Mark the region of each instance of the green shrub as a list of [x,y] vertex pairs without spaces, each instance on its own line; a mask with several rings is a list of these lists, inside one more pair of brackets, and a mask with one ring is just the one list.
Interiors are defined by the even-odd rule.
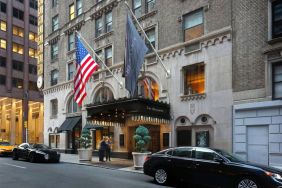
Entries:
[[147,128],[143,126],[139,126],[136,130],[135,133],[134,137],[133,137],[135,141],[135,151],[140,152],[146,152],[147,150],[148,145],[151,140],[151,137],[149,136],[149,132]]
[[80,144],[81,147],[86,149],[90,147],[91,146],[92,138],[89,130],[87,129],[83,129],[82,132],[81,136],[79,140]]

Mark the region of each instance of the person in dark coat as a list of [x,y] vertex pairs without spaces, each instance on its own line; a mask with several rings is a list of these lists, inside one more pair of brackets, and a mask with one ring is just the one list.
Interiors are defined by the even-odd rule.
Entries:
[[107,160],[111,161],[111,155],[112,143],[111,138],[107,137],[107,141],[106,142],[107,146],[106,153],[106,161],[109,161]]
[[104,160],[104,156],[107,148],[106,137],[103,137],[103,139],[100,143],[99,154],[99,161],[102,162],[106,162]]

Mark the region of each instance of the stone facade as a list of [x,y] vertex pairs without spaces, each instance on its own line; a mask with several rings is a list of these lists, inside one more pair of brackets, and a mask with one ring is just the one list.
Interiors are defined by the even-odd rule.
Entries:
[[[231,151],[232,119],[232,60],[231,0],[217,0],[181,1],[157,0],[154,9],[150,12],[146,12],[146,6],[142,0],[142,16],[138,19],[145,30],[155,28],[156,47],[166,67],[172,72],[168,79],[163,68],[153,53],[146,55],[144,68],[139,77],[149,77],[157,83],[159,90],[159,100],[170,104],[171,112],[171,119],[168,125],[160,125],[160,136],[162,140],[162,133],[170,133],[169,146],[177,146],[177,138],[178,130],[184,130],[191,131],[191,141],[191,145],[196,145],[196,134],[201,131],[209,131],[209,145]],[[49,144],[49,135],[59,128],[67,117],[78,115],[82,115],[82,126],[86,125],[87,113],[84,105],[94,102],[94,97],[100,88],[107,87],[112,91],[115,99],[129,97],[126,88],[121,88],[113,76],[107,75],[105,69],[98,70],[87,84],[87,95],[80,113],[70,115],[67,110],[67,105],[72,94],[73,84],[72,80],[68,81],[67,77],[68,73],[67,64],[75,60],[75,51],[68,51],[68,35],[75,30],[79,31],[82,35],[96,51],[102,50],[111,45],[113,50],[113,64],[110,68],[115,76],[124,83],[123,70],[125,26],[127,9],[123,2],[119,3],[115,0],[105,0],[97,4],[88,0],[83,2],[83,13],[69,22],[68,7],[74,1],[60,1],[57,7],[52,8],[51,1],[45,1],[45,21],[44,76],[45,130],[44,143]],[[183,67],[204,62],[204,84],[205,92],[201,94],[184,94],[184,76]],[[203,10],[203,15],[204,34],[200,37],[184,43],[183,23],[184,25],[184,15],[199,9]],[[95,38],[95,21],[99,16],[105,17],[105,12],[112,10],[113,18],[113,28],[111,32],[105,33]],[[118,135],[121,133],[125,134],[126,143],[130,143],[129,131],[121,127],[115,127],[114,144],[119,142]],[[57,60],[51,61],[51,45],[57,41],[59,45],[59,54]],[[50,72],[55,69],[59,70],[58,85],[50,86]],[[58,98],[58,112],[56,117],[51,117],[50,100]],[[59,30],[51,32],[52,18],[59,14]],[[66,149],[65,133],[60,133],[60,143],[58,148]],[[129,151],[125,148],[115,147],[118,152]],[[194,50],[186,50],[192,45],[199,46]],[[137,126],[134,122],[128,121],[127,126]]]

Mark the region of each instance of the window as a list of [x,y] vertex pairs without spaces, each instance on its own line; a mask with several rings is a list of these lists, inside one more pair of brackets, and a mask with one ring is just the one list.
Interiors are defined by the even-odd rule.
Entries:
[[154,9],[155,5],[155,0],[146,0],[146,13],[148,13],[152,11]]
[[52,117],[57,116],[58,112],[58,100],[57,99],[53,99],[49,102],[51,102],[51,115]]
[[209,131],[198,131],[200,132],[196,132],[196,146],[199,147],[209,147]]
[[38,1],[36,0],[30,0],[29,2],[29,6],[32,8],[37,10],[38,6]]
[[29,90],[35,91],[39,90],[37,88],[37,83],[35,82],[29,81],[29,82],[28,86]]
[[124,134],[120,134],[119,137],[119,141],[120,147],[124,147],[125,145],[125,140],[124,142],[125,139]]
[[135,15],[137,18],[141,17],[142,13],[141,4],[141,0],[133,0],[133,11]]
[[6,83],[6,76],[4,75],[0,75],[0,85],[5,85]]
[[58,0],[52,0],[52,7],[56,7],[58,4]]
[[153,50],[150,44],[149,43],[150,40],[150,42],[153,46],[155,49],[155,28],[154,28],[152,29],[151,29],[147,31],[146,32],[147,37],[148,35],[149,41],[148,40],[146,40],[146,45],[148,48],[147,54],[148,53],[154,52],[153,51]]
[[53,70],[51,72],[51,86],[53,86],[57,84],[58,82],[58,78],[59,74],[58,76],[59,73],[57,69]]
[[19,71],[21,71],[22,72],[24,67],[24,63],[19,61],[13,60],[13,69]]
[[5,57],[1,57],[0,55],[0,67],[6,67],[6,58]]
[[281,0],[277,0],[272,3],[272,36],[273,38],[282,37],[282,2]]
[[103,87],[101,88],[97,91],[95,96],[94,99],[94,103],[101,103],[109,101],[112,101],[114,99],[112,91],[107,87]]
[[159,89],[158,85],[154,80],[149,77],[146,77],[138,81],[137,90],[138,97],[144,98],[156,101],[157,100],[159,99]]
[[32,48],[29,48],[29,56],[33,58],[37,58],[37,50]]
[[72,34],[68,35],[68,51],[74,50],[75,48],[75,34],[74,33],[70,33]]
[[0,48],[5,49],[7,48],[7,44],[5,39],[0,39]]
[[74,101],[74,97],[72,96],[69,100],[67,108],[68,109],[68,113],[75,113],[81,111],[81,106],[77,106],[79,105]]
[[169,147],[169,137],[170,137],[169,133],[163,133],[163,147]]
[[102,34],[103,30],[103,26],[102,17],[101,17],[97,19],[96,20],[96,24],[95,22],[96,30],[96,37],[98,37]]
[[71,4],[69,7],[69,19],[71,20],[75,18],[75,9],[74,4]]
[[277,63],[279,64],[274,64],[273,67],[273,98],[276,99],[282,99],[282,63]]
[[0,28],[2,31],[6,31],[7,30],[7,26],[6,22],[1,20],[0,23]]
[[6,13],[6,4],[2,2],[0,2],[0,6],[1,10],[0,8],[1,12]]
[[36,26],[38,25],[38,21],[37,17],[33,16],[34,15],[29,15],[29,23]]
[[210,150],[202,148],[200,149],[196,149],[195,156],[196,159],[206,160],[213,161],[216,155],[215,153]]
[[82,4],[81,0],[76,0],[76,13],[78,17],[80,14],[82,14]]
[[173,150],[172,156],[179,157],[191,158],[192,156],[192,149],[188,148],[180,148]]
[[53,60],[57,58],[58,58],[58,42],[57,42],[51,45],[51,60]]
[[112,66],[112,47],[109,47],[105,49],[105,63],[108,67]]
[[52,20],[52,31],[57,31],[55,30],[59,29],[59,24],[58,15],[57,15],[53,17]]
[[24,35],[24,29],[20,27],[14,26],[13,27],[13,35],[21,37],[25,36]]
[[108,32],[112,31],[112,12],[108,12],[106,15],[106,25],[105,23],[106,27],[106,32]]
[[32,64],[29,64],[29,74],[37,75],[37,66]]
[[24,12],[18,9],[14,8],[13,9],[13,17],[18,18],[16,19],[24,20]]
[[25,53],[24,52],[24,46],[16,43],[13,43],[13,50],[12,48],[13,52],[21,54]]
[[68,66],[68,80],[72,80],[74,77],[75,67],[74,63],[69,63]]
[[204,33],[203,16],[203,12],[201,8],[200,10],[193,12],[185,16],[184,17],[184,41],[188,41],[199,37],[203,35]]
[[23,79],[16,78],[12,78],[12,83],[13,87],[19,88],[19,89],[23,88]]
[[37,34],[32,32],[29,32],[29,40],[36,42],[37,42]]
[[204,63],[197,63],[199,64],[192,65],[185,67],[184,68],[184,94],[187,95],[197,94],[201,94],[205,93],[205,68]]

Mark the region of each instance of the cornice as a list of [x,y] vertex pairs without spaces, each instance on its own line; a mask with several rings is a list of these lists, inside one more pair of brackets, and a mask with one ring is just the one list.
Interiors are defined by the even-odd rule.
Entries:
[[113,1],[101,7],[99,6],[95,6],[94,8],[94,12],[90,17],[93,19],[95,19],[101,16],[105,13],[110,11],[115,7],[118,5],[118,1],[116,0]]

